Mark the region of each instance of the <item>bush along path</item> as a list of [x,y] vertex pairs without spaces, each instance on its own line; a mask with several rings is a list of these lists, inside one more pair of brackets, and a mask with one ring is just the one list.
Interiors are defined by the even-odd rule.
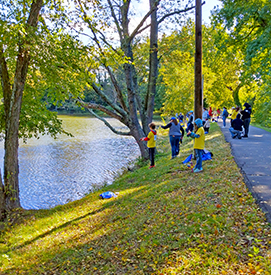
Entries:
[[[80,200],[49,210],[15,212],[3,226],[0,242],[0,274],[213,274],[271,274],[271,228],[246,187],[244,180],[232,156],[229,144],[225,142],[223,135],[216,124],[212,124],[210,134],[206,135],[206,148],[214,154],[213,160],[203,162],[203,173],[194,174],[182,162],[192,151],[192,141],[185,137],[179,157],[170,161],[170,148],[168,138],[161,130],[158,137],[158,152],[155,169],[148,169],[148,161],[133,171],[127,171],[111,185]],[[115,198],[104,200],[99,199],[99,194],[109,190],[120,194]]]

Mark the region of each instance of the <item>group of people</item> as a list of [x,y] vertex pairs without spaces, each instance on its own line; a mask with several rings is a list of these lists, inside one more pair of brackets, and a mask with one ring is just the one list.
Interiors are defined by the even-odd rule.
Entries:
[[[230,119],[230,126],[229,130],[233,139],[237,138],[239,139],[244,138],[248,138],[249,129],[251,117],[252,109],[251,105],[247,103],[244,104],[244,108],[242,111],[241,108],[237,106],[232,108],[232,113]],[[226,126],[226,122],[225,124],[224,128]]]
[[[193,126],[193,111],[190,111],[189,116],[189,120],[187,124],[187,136],[195,139],[194,145],[194,149],[195,155],[197,162],[193,170],[195,173],[203,171],[202,164],[202,158],[204,147],[205,137],[202,120],[198,118],[194,122]],[[176,158],[179,153],[179,148],[185,133],[182,125],[183,121],[179,117],[179,122],[176,117],[171,117],[170,122],[164,126],[162,124],[161,128],[165,129],[169,129],[169,137],[171,148],[171,159]],[[147,141],[147,146],[149,150],[150,165],[149,168],[155,167],[154,157],[155,153],[156,141],[157,133],[155,129],[156,125],[152,121],[149,125],[150,132],[147,137],[144,137],[139,140],[143,141]]]
[[[196,160],[196,164],[193,170],[194,174],[203,171],[202,164],[202,156],[204,152],[205,144],[205,136],[209,131],[210,125],[210,121],[217,121],[220,115],[221,113],[223,122],[223,127],[226,127],[226,120],[229,115],[226,107],[224,107],[222,113],[222,114],[218,108],[214,116],[212,109],[207,110],[207,108],[203,109],[202,119],[198,118],[194,120],[193,111],[189,111],[186,116],[188,120],[186,129],[187,137],[190,137],[194,139],[194,152]],[[242,110],[238,107],[234,108],[231,117],[231,124],[230,131],[232,135],[232,138],[242,138],[242,126],[245,130],[243,137],[248,137],[250,117],[252,111],[251,107],[248,103],[244,103],[244,110]],[[171,148],[171,159],[176,158],[181,148],[179,148],[184,136],[184,117],[181,113],[175,117],[171,117],[170,122],[166,125],[160,127],[164,129],[169,129],[169,137]],[[140,138],[141,141],[147,141],[147,146],[149,150],[150,164],[150,168],[155,167],[154,157],[155,153],[157,132],[155,131],[156,126],[153,122],[149,124],[150,131],[147,137]]]

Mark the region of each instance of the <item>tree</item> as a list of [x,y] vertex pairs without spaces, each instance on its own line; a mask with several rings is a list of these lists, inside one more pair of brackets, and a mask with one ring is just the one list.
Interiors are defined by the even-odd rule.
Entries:
[[[6,212],[20,207],[18,174],[19,170],[18,156],[19,138],[38,137],[40,133],[47,133],[53,136],[64,131],[61,126],[61,122],[57,118],[56,113],[52,113],[47,110],[45,103],[41,101],[45,92],[54,100],[64,99],[71,92],[75,93],[75,88],[80,87],[79,82],[80,77],[78,72],[73,69],[75,63],[81,62],[76,57],[80,50],[74,51],[75,47],[79,50],[80,45],[68,35],[62,33],[55,27],[53,22],[47,26],[46,21],[51,15],[55,20],[62,16],[61,1],[52,1],[35,0],[31,1],[1,1],[2,10],[0,14],[1,23],[0,28],[1,39],[0,44],[0,68],[1,86],[0,91],[3,97],[3,103],[0,107],[1,117],[0,131],[4,137],[5,148],[4,165],[4,183],[0,182],[0,213],[2,217]],[[57,20],[60,28],[61,30],[61,21]],[[52,4],[56,5],[52,11]]]
[[[179,15],[194,9],[190,0],[180,10],[178,6],[178,1],[171,1],[163,3],[157,0],[149,0],[149,9],[132,31],[130,31],[132,16],[135,11],[131,10],[132,0],[116,2],[108,1],[91,3],[87,1],[79,0],[74,1],[80,11],[80,18],[83,18],[83,23],[87,24],[89,32],[88,35],[91,40],[89,55],[98,62],[96,67],[89,67],[90,73],[88,83],[95,93],[103,99],[104,104],[86,103],[80,99],[81,104],[90,109],[100,110],[109,116],[117,119],[129,128],[127,132],[120,132],[113,128],[105,119],[100,117],[115,133],[133,136],[139,145],[142,157],[147,158],[148,154],[145,143],[140,142],[140,138],[148,133],[148,123],[152,121],[154,107],[158,70],[158,27],[166,20],[175,15]],[[148,79],[146,91],[140,89],[138,70],[135,65],[137,62],[134,58],[134,46],[136,37],[149,29],[149,31],[148,63],[145,68],[148,73]],[[105,70],[110,78],[116,99],[115,101],[106,96],[102,87],[98,85],[95,76],[95,71],[101,67]],[[120,85],[121,80],[117,78],[117,71],[122,68],[125,81],[125,86]],[[110,43],[110,35],[114,39],[114,43]],[[113,34],[109,32],[116,30]],[[92,11],[96,11],[95,15]],[[150,22],[146,21],[150,18]]]
[[[229,107],[236,105],[240,105],[244,98],[251,98],[254,96],[251,89],[256,87],[256,82],[251,79],[242,79],[242,73],[244,66],[244,56],[241,51],[237,51],[232,47],[226,44],[228,36],[227,32],[223,31],[222,29],[205,26],[203,26],[203,51],[204,101],[207,106],[218,107],[220,108],[224,106]],[[194,24],[191,20],[178,32],[175,32],[168,36],[164,36],[160,41],[161,49],[160,71],[167,89],[165,97],[163,111],[165,115],[171,115],[181,111],[185,113],[193,108],[193,90],[194,50]],[[225,45],[225,51],[220,49],[220,44]]]
[[220,10],[216,10],[213,15],[213,22],[215,26],[222,25],[229,35],[227,43],[223,46],[229,45],[234,48],[235,51],[241,51],[244,56],[244,70],[243,68],[241,79],[247,81],[247,83],[254,91],[254,96],[251,96],[251,92],[246,98],[242,99],[255,105],[254,111],[254,115],[257,121],[260,122],[266,121],[268,124],[268,117],[271,111],[270,99],[271,97],[270,88],[271,84],[270,71],[270,60],[271,56],[270,49],[271,44],[270,39],[271,17],[270,11],[271,7],[270,1],[264,0],[246,1],[246,2],[239,0],[232,1],[226,0],[222,0],[223,6]]
[[168,36],[163,37],[160,42],[161,47],[160,72],[163,78],[163,81],[166,87],[166,92],[163,107],[163,116],[171,116],[178,112],[182,112],[186,113],[191,110],[193,110],[194,92],[194,45],[195,41],[194,36],[194,23],[190,20],[184,25],[180,32],[175,32]]
[[18,158],[18,152],[19,122],[22,100],[23,92],[30,60],[30,54],[29,49],[30,39],[33,34],[33,30],[36,29],[39,16],[43,4],[43,0],[37,0],[32,3],[28,18],[25,25],[25,34],[20,35],[18,47],[18,51],[15,71],[14,74],[14,81],[12,85],[8,68],[7,59],[5,55],[4,43],[1,43],[0,54],[2,87],[4,103],[5,127],[5,147],[4,170],[4,189],[1,185],[1,191],[5,196],[5,207],[9,210],[20,207],[19,196],[19,190],[18,175],[19,171]]

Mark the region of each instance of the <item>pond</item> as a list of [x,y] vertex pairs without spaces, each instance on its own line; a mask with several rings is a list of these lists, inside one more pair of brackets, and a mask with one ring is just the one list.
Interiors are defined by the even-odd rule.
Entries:
[[[29,139],[26,144],[20,141],[19,156],[19,178],[20,196],[21,204],[24,209],[46,209],[72,201],[79,199],[94,189],[104,184],[111,184],[116,176],[133,161],[140,155],[138,146],[132,137],[128,137],[116,135],[102,122],[94,118],[84,117],[58,116],[63,122],[63,126],[65,130],[73,134],[74,137],[69,137],[65,135],[59,135],[56,140],[48,136],[41,136],[40,139]],[[128,130],[120,123],[114,119],[109,119],[110,123],[119,130]],[[3,171],[3,160],[4,152],[2,143],[0,150],[1,171]]]

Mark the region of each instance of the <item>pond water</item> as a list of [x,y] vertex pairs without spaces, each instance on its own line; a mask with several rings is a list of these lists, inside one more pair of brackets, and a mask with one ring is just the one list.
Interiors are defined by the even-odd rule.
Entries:
[[[82,117],[60,116],[65,130],[73,134],[74,137],[69,137],[65,135],[60,135],[56,140],[48,136],[43,136],[39,139],[29,139],[26,144],[20,141],[19,156],[19,178],[20,196],[21,204],[24,209],[46,209],[82,198],[85,195],[98,186],[105,184],[103,183],[111,184],[116,176],[141,154],[134,138],[116,135],[100,121],[94,118]],[[115,126],[118,130],[126,130],[124,126],[116,120],[109,119],[110,123]],[[3,144],[0,150],[1,171],[3,171],[3,157],[4,153]]]

